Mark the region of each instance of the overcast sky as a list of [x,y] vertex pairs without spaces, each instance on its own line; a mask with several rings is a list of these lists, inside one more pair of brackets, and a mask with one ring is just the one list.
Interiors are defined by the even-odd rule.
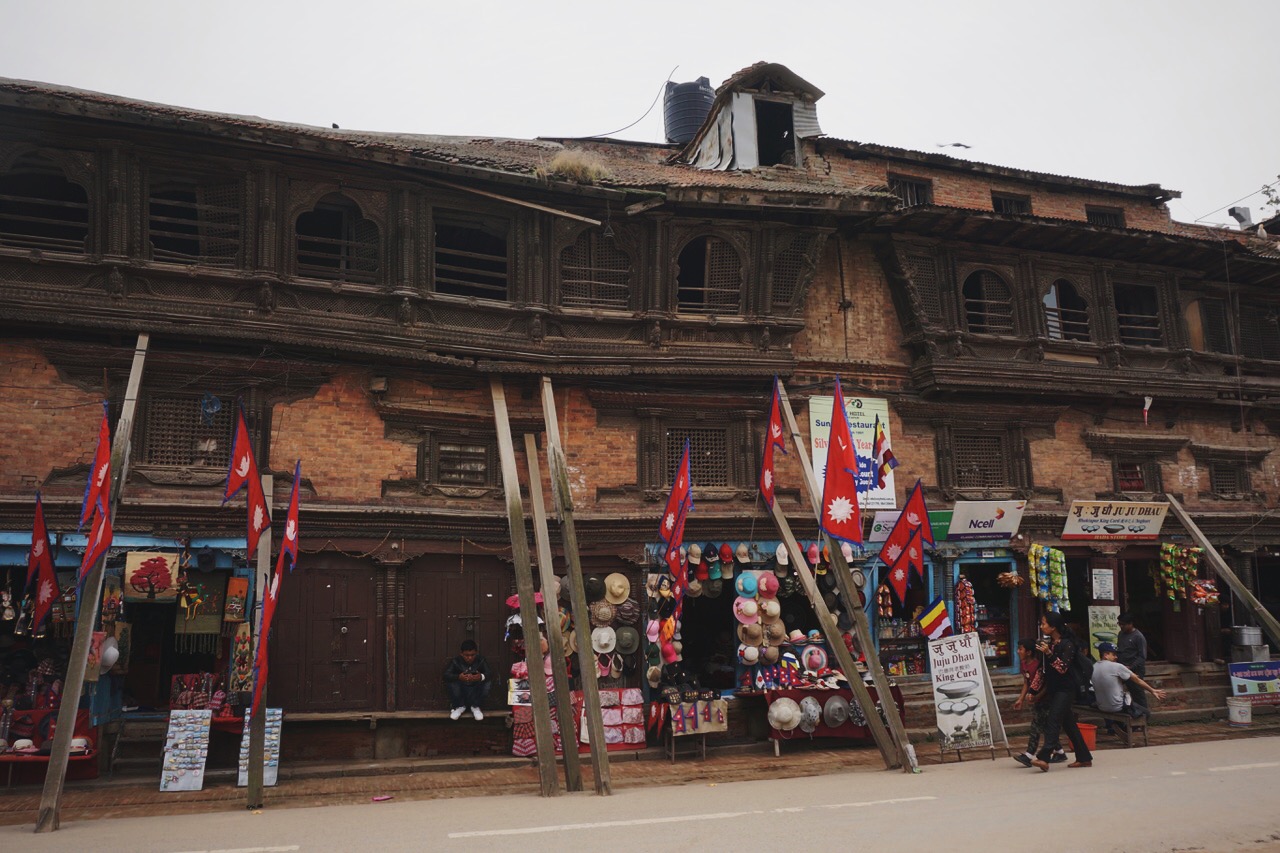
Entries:
[[[910,0],[906,2],[743,0],[728,2],[457,2],[394,0],[279,2],[275,0],[0,0],[0,75],[51,82],[170,104],[319,125],[373,130],[522,137],[611,134],[632,140],[662,141],[661,102],[643,116],[673,69],[677,82],[707,76],[715,86],[735,71],[761,59],[784,64],[827,93],[817,106],[820,123],[829,136],[963,156],[984,162],[1129,184],[1159,183],[1184,195],[1170,204],[1175,219],[1230,222],[1223,207],[1239,202],[1261,212],[1260,186],[1280,174],[1280,112],[1275,99],[1280,5],[1272,0],[1206,3],[1183,0],[1075,0],[1069,3]],[[936,147],[956,141],[970,149]]]

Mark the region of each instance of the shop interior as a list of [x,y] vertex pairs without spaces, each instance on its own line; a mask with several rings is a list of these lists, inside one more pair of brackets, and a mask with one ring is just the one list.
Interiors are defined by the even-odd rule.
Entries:
[[1018,639],[1017,620],[1017,586],[1011,587],[1001,582],[1001,575],[1007,575],[1017,570],[1013,560],[1001,560],[959,561],[957,565],[958,574],[967,578],[973,586],[976,626],[982,645],[983,656],[989,668],[1012,669],[1017,665],[1015,650]]
[[931,600],[927,578],[932,577],[932,565],[926,561],[926,579],[922,579],[913,572],[909,572],[905,602],[899,601],[886,582],[886,570],[879,560],[875,560],[877,584],[875,602],[873,608],[873,632],[878,644],[881,663],[889,675],[900,676],[924,674],[927,670],[928,647],[917,620]]

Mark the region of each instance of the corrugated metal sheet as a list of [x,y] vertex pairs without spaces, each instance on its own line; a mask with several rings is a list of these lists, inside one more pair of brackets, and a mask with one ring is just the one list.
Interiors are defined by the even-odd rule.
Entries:
[[792,110],[794,132],[798,138],[810,138],[820,136],[822,132],[817,119],[816,104],[804,102],[795,102]]
[[734,140],[733,163],[731,167],[738,170],[747,170],[755,168],[759,165],[755,104],[753,96],[748,93],[739,92],[734,94],[731,105]]

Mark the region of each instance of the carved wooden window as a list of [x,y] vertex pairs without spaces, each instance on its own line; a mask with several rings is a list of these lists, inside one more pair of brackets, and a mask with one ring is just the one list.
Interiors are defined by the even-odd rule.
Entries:
[[1226,496],[1240,496],[1246,494],[1250,491],[1250,479],[1246,465],[1242,462],[1215,460],[1208,462],[1210,491],[1215,494]]
[[1205,297],[1199,300],[1199,306],[1204,349],[1209,352],[1233,355],[1234,349],[1229,321],[1228,302],[1223,299]]
[[693,239],[680,252],[677,263],[678,308],[679,312],[711,314],[741,314],[742,294],[742,266],[737,251],[726,241],[717,237],[705,236]]
[[1241,355],[1250,358],[1273,360],[1280,360],[1280,324],[1277,319],[1280,314],[1280,306],[1241,303],[1238,323]]
[[447,212],[436,212],[434,237],[434,292],[443,294],[503,301],[509,299],[509,251],[508,246],[509,224],[506,220],[473,217]]
[[1113,288],[1117,327],[1121,343],[1136,346],[1159,346],[1163,344],[1164,337],[1160,315],[1159,293],[1155,286],[1117,283]]
[[1080,295],[1073,283],[1066,279],[1059,279],[1051,285],[1043,298],[1044,313],[1048,337],[1053,340],[1090,341],[1090,334],[1088,304]]
[[84,253],[88,238],[89,206],[86,192],[81,186],[68,180],[60,168],[45,158],[33,154],[20,157],[6,173],[0,176],[0,245],[54,252]]
[[913,288],[925,315],[924,319],[936,323],[941,323],[943,319],[941,288],[934,255],[926,252],[911,252],[903,255],[904,268],[911,280]]
[[195,183],[154,179],[150,192],[148,214],[148,229],[152,258],[161,261],[233,268],[239,264],[241,242],[243,189],[240,179],[220,181],[212,180]]
[[953,436],[952,456],[957,487],[964,489],[978,489],[1001,488],[1010,486],[1006,456],[1007,442],[1003,436],[996,434],[956,431]]
[[201,468],[225,474],[228,466],[235,425],[235,406],[225,402],[218,411],[210,414],[202,409],[200,395],[154,393],[145,397],[142,404],[140,454],[139,465]]
[[339,194],[330,194],[312,210],[299,215],[296,224],[296,274],[302,277],[356,283],[375,283],[380,265],[380,239],[377,224],[364,218],[355,202]]
[[1115,491],[1123,493],[1153,493],[1162,491],[1159,465],[1155,460],[1119,457],[1114,460],[1114,473]]
[[685,439],[690,441],[690,477],[695,488],[731,486],[731,469],[729,447],[730,439],[728,427],[673,425],[665,429],[665,486],[669,487],[673,481],[682,456]]
[[993,208],[994,212],[1002,214],[1027,215],[1032,213],[1031,201],[1030,196],[993,192],[992,197]]
[[627,309],[630,305],[632,266],[630,258],[612,236],[605,237],[600,230],[589,230],[582,233],[575,242],[562,251],[560,261],[561,289],[561,303],[569,307]]
[[419,446],[419,479],[428,484],[449,487],[493,488],[501,484],[496,438],[486,434],[427,431]]
[[1125,228],[1124,211],[1119,208],[1103,207],[1086,205],[1086,219],[1089,224],[1115,228]]
[[968,275],[963,286],[963,295],[968,331],[977,334],[1012,334],[1014,330],[1012,293],[1007,283],[999,275],[987,270],[980,270]]
[[1020,427],[978,426],[961,425],[941,427],[935,438],[940,486],[951,496],[981,499],[1019,494],[1026,495],[1031,487],[1031,469],[1027,445]]
[[771,303],[775,309],[785,311],[792,307],[800,284],[804,279],[808,266],[807,256],[812,248],[815,237],[796,234],[784,239],[786,245],[775,255],[773,263]]
[[933,200],[932,183],[929,179],[916,178],[902,175],[888,174],[888,183],[890,191],[898,196],[904,207],[931,204]]

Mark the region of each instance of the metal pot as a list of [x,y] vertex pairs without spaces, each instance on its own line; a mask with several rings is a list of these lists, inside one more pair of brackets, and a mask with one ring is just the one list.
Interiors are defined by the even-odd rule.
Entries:
[[1261,645],[1263,642],[1261,628],[1250,626],[1235,626],[1233,629],[1233,641],[1234,645],[1249,646]]

